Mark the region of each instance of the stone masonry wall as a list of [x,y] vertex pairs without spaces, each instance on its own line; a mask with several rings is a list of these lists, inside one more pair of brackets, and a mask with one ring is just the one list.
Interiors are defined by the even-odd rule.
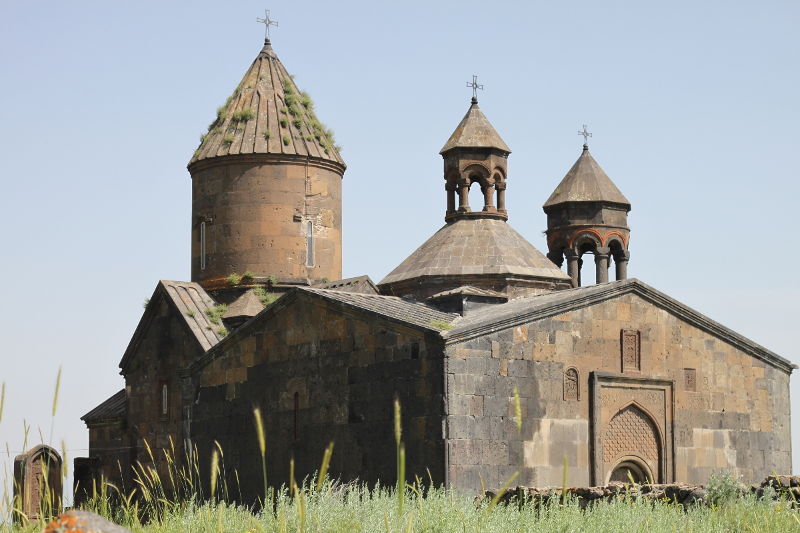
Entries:
[[[788,374],[693,326],[636,295],[628,294],[594,305],[446,347],[447,400],[449,415],[446,422],[449,483],[474,492],[482,477],[486,486],[500,486],[515,470],[522,472],[516,483],[540,487],[561,485],[563,456],[568,457],[570,485],[605,484],[605,479],[593,481],[592,393],[589,376],[595,371],[662,380],[666,396],[666,407],[655,389],[646,392],[661,402],[665,424],[658,431],[663,432],[666,446],[662,452],[671,456],[662,472],[653,461],[656,482],[704,483],[714,470],[729,470],[747,482],[755,482],[774,471],[789,472],[791,468],[790,451]],[[623,374],[622,331],[639,338],[640,352],[628,360]],[[521,397],[523,424],[521,435],[514,424],[513,390],[516,385]],[[639,394],[625,383],[615,394]],[[564,374],[569,368],[572,376],[577,372],[577,389]],[[636,400],[646,412],[646,400]],[[674,394],[674,411],[670,405],[669,396]],[[606,396],[597,396],[605,404]]]
[[330,468],[331,476],[373,482],[393,483],[395,476],[395,447],[392,418],[392,401],[397,394],[403,409],[403,436],[407,450],[409,479],[415,474],[427,479],[426,467],[437,482],[444,481],[442,427],[443,386],[441,338],[365,312],[356,313],[342,305],[305,294],[287,295],[261,316],[218,347],[222,351],[204,367],[194,370],[186,382],[186,393],[195,399],[189,414],[192,440],[198,447],[201,472],[206,472],[214,439],[222,445],[230,485],[234,469],[238,472],[243,498],[252,500],[263,492],[261,465],[253,419],[253,407],[261,407],[265,424],[269,485],[278,486],[288,480],[290,458],[294,456],[298,481],[319,468],[324,449],[330,441],[336,443]]
[[[192,267],[192,280],[201,282],[206,288],[226,287],[224,280],[230,273],[250,271],[259,277],[275,276],[279,279],[340,279],[342,259],[341,236],[342,209],[341,204],[341,170],[334,166],[294,159],[229,162],[229,158],[223,158],[222,164],[206,164],[193,172]],[[200,269],[200,223],[202,219],[209,220],[206,225],[206,269]],[[314,226],[313,246],[314,250],[313,266],[307,266],[307,224],[310,220]]]
[[[128,416],[127,425],[119,439],[126,447],[130,465],[123,464],[123,470],[138,460],[144,463],[150,460],[146,447],[149,445],[162,472],[166,472],[166,464],[162,450],[174,450],[175,460],[179,462],[183,459],[182,402],[179,372],[192,360],[202,354],[202,350],[181,316],[164,294],[150,301],[149,306],[156,306],[156,311],[153,315],[144,335],[140,340],[136,351],[122,372],[125,379],[128,397]],[[162,387],[165,383],[168,388],[167,415],[162,414]],[[103,465],[117,471],[117,457],[101,459]],[[90,455],[94,455],[92,444],[90,436]]]

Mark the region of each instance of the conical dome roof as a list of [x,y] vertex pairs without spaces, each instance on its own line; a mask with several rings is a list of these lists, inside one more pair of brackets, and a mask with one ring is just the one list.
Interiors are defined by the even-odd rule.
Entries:
[[454,131],[440,152],[441,155],[454,148],[495,148],[511,154],[511,151],[482,112],[478,106],[477,99],[473,98],[472,103],[466,114]]
[[561,281],[570,279],[558,267],[504,221],[492,219],[476,219],[472,220],[458,220],[443,227],[431,237],[382,280],[379,285],[385,285],[410,279],[431,276],[496,275],[511,275]]
[[208,133],[204,135],[189,164],[214,157],[243,154],[267,154],[308,156],[331,161],[345,166],[336,146],[331,132],[317,120],[313,110],[313,104],[307,94],[300,91],[267,40],[263,48],[231,96],[218,110],[217,117],[210,125]]
[[568,202],[606,202],[626,205],[630,208],[630,203],[590,154],[587,145],[584,145],[583,152],[565,176],[545,203],[544,208]]

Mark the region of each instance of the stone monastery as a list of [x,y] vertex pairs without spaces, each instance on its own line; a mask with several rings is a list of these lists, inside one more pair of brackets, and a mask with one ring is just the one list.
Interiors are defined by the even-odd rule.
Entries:
[[[237,483],[245,500],[255,500],[264,489],[253,411],[257,406],[264,416],[269,484],[287,483],[292,456],[298,479],[318,469],[327,443],[336,442],[330,470],[333,477],[391,484],[396,480],[393,399],[401,402],[408,474],[470,492],[501,484],[516,470],[520,485],[560,486],[565,455],[571,485],[599,485],[614,480],[705,483],[712,471],[726,469],[752,483],[774,472],[791,473],[789,379],[794,366],[783,358],[627,274],[630,203],[594,159],[587,145],[544,204],[548,249],[545,256],[507,223],[508,147],[479,108],[476,97],[441,150],[446,197],[445,224],[377,285],[366,276],[342,280],[342,180],[346,167],[328,131],[317,121],[310,98],[297,87],[268,41],[217,116],[188,165],[192,180],[191,281],[159,281],[119,365],[126,386],[82,417],[90,431],[89,457],[76,459],[76,479],[84,488],[102,476],[130,488],[133,465],[150,461],[148,446],[163,469],[163,448],[178,458],[195,457],[201,472],[208,472],[215,440],[222,447],[229,486]],[[581,286],[581,269],[595,268],[597,284]],[[469,187],[480,187],[484,205],[469,206]],[[521,429],[517,426],[515,390],[520,397]]]

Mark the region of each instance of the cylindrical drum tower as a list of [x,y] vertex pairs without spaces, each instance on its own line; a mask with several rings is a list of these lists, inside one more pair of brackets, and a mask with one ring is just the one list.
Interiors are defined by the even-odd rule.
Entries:
[[305,284],[341,278],[342,250],[341,224],[342,220],[341,180],[346,167],[329,130],[317,120],[310,97],[299,90],[267,41],[241,82],[217,114],[188,166],[192,179],[192,279],[211,291],[230,288],[233,280],[239,288],[267,282],[276,285]]

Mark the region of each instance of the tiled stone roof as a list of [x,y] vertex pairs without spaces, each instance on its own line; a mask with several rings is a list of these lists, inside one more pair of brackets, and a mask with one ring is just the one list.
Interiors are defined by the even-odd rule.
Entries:
[[231,304],[227,307],[226,311],[223,315],[224,318],[251,317],[256,315],[264,309],[264,306],[259,298],[252,289],[245,292]]
[[220,156],[246,154],[267,154],[308,156],[330,161],[345,166],[328,132],[318,121],[313,110],[313,103],[299,89],[280,61],[268,41],[229,99],[218,111],[218,118],[212,123],[191,160],[189,165],[202,160]]
[[630,208],[630,203],[590,154],[588,147],[584,146],[583,152],[544,204],[544,208],[567,202],[606,202],[626,205]]
[[330,300],[342,303],[349,306],[379,314],[379,315],[429,329],[439,330],[434,323],[453,323],[456,319],[460,319],[460,315],[443,312],[424,304],[406,300],[398,297],[356,293],[325,289],[309,288],[298,288],[297,290],[314,294]]
[[348,292],[355,292],[367,294],[378,294],[379,291],[374,283],[368,275],[364,275],[356,277],[348,278],[329,282],[325,282],[315,285],[314,288],[330,289]]
[[122,389],[97,406],[81,417],[84,422],[88,423],[101,420],[121,417],[125,415],[127,408],[127,403],[126,390]]
[[510,274],[560,280],[569,280],[568,276],[504,221],[495,219],[480,218],[457,220],[446,225],[439,230],[382,280],[379,285],[425,276],[437,276],[479,274]]
[[163,294],[170,300],[197,340],[203,351],[207,351],[219,342],[223,337],[218,331],[222,324],[213,324],[206,312],[214,307],[216,303],[198,283],[163,280],[160,280],[143,315],[119,364],[120,368],[125,368],[133,355],[142,337],[146,332],[154,313],[152,304]]
[[214,307],[216,303],[198,283],[161,280],[160,282],[180,312],[184,319],[204,350],[208,350],[224,337],[217,332],[221,325],[212,323],[206,311]]
[[454,131],[440,152],[441,155],[454,148],[496,148],[505,152],[510,153],[510,149],[505,143],[480,109],[477,104],[477,100],[473,100],[473,102],[466,114]]

